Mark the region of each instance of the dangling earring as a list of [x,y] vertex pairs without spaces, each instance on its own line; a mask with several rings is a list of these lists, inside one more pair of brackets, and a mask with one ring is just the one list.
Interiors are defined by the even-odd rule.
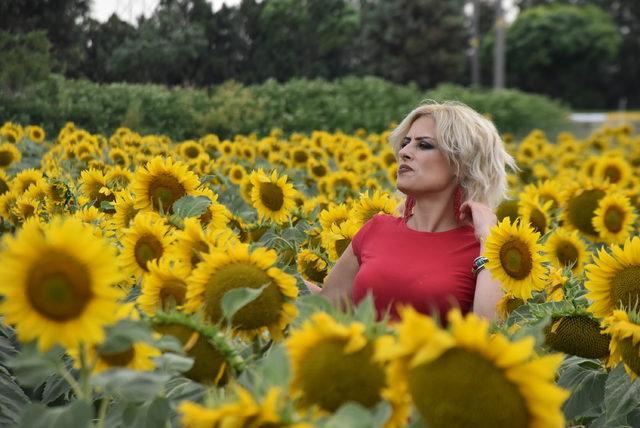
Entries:
[[461,211],[460,213],[461,206],[462,200],[461,202],[462,196],[462,190],[460,185],[457,185],[454,191],[453,202],[454,214],[457,222],[458,220],[459,222]]
[[412,210],[415,204],[415,200],[416,199],[411,196],[409,196],[406,198],[403,216],[404,221],[406,222],[411,215],[412,214]]

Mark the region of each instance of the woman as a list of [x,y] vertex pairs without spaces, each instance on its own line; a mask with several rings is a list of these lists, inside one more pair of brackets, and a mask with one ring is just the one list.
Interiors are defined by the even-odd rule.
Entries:
[[350,300],[357,304],[367,293],[372,292],[379,318],[388,312],[393,319],[398,317],[397,308],[408,303],[421,312],[440,316],[442,320],[452,306],[459,306],[464,313],[471,311],[492,320],[496,315],[495,307],[502,294],[500,285],[483,266],[487,259],[478,256],[484,251],[484,242],[497,220],[493,210],[506,195],[506,166],[516,169],[513,159],[506,151],[495,126],[488,120],[470,108],[460,103],[425,103],[412,111],[390,135],[389,140],[396,152],[398,161],[397,188],[407,196],[402,217],[376,215],[361,228],[328,275],[322,288],[307,281],[310,291],[325,296],[335,304]]

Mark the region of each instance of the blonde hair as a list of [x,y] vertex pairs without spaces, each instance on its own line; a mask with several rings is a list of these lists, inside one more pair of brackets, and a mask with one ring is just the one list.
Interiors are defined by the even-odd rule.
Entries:
[[453,169],[461,187],[463,200],[472,200],[484,203],[495,209],[507,196],[507,166],[516,171],[517,167],[513,158],[506,152],[504,144],[494,124],[471,108],[462,103],[450,101],[439,103],[428,99],[408,114],[389,136],[389,140],[397,156],[402,141],[415,121],[420,117],[429,116],[434,120],[436,128],[436,138],[438,146]]

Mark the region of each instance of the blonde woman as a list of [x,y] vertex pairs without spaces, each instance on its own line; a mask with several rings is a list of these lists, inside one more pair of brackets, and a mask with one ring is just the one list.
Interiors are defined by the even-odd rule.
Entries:
[[389,137],[398,160],[397,189],[406,195],[403,216],[376,215],[361,228],[328,275],[322,288],[310,282],[306,284],[312,292],[325,296],[335,304],[348,300],[358,303],[368,293],[372,293],[379,317],[388,312],[392,319],[398,317],[397,308],[401,305],[411,305],[421,312],[440,316],[443,321],[451,306],[458,306],[464,313],[472,311],[491,320],[496,317],[495,305],[502,296],[501,286],[484,267],[485,259],[481,257],[485,240],[497,220],[493,210],[507,194],[506,167],[516,168],[513,158],[505,151],[503,143],[494,125],[468,106],[453,102],[437,103],[429,102],[418,107],[406,116]]

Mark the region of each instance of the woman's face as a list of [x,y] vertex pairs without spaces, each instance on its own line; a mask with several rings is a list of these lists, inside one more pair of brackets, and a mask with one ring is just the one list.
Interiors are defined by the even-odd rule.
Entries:
[[437,144],[435,122],[431,116],[422,116],[414,121],[404,139],[401,143],[398,158],[397,188],[405,194],[416,197],[422,194],[431,194],[443,191],[450,186],[455,178],[455,173]]

